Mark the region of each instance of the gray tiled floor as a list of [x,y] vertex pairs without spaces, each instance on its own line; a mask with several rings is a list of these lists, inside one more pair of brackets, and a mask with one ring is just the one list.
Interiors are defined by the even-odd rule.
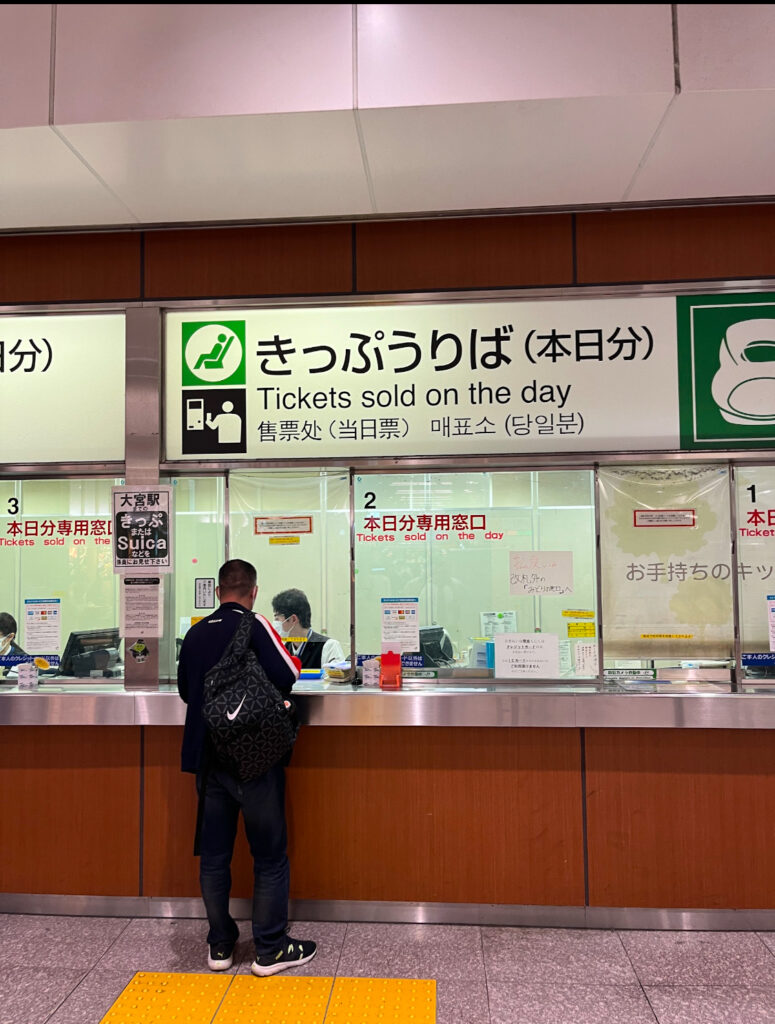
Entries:
[[[435,978],[437,982],[437,1024],[770,1024],[775,1021],[775,933],[744,933],[611,931],[416,925],[390,925],[301,922],[293,925],[293,935],[319,942],[319,955],[300,972],[317,976]],[[136,970],[205,972],[205,923],[200,920],[68,918],[0,914],[0,1024],[98,1024]],[[248,973],[252,956],[249,927],[244,921],[233,972]]]

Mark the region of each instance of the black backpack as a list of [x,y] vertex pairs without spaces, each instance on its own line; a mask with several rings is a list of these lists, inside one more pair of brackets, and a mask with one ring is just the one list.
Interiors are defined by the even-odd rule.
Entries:
[[242,616],[235,632],[220,660],[205,676],[202,713],[213,749],[220,764],[244,782],[257,778],[282,760],[292,749],[298,729],[293,706],[286,707],[285,699],[268,677],[250,643],[254,616],[247,612]]

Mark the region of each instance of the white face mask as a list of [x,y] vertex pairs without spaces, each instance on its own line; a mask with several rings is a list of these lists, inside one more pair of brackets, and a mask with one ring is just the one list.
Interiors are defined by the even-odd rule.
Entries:
[[8,634],[4,636],[0,636],[0,656],[8,653],[14,634]]
[[282,637],[289,635],[289,633],[284,624],[288,620],[279,620],[275,619],[272,624],[277,633]]

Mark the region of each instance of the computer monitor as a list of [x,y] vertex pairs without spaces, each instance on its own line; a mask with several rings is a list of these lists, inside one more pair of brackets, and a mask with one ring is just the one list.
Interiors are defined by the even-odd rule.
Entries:
[[118,626],[87,631],[75,631],[70,633],[60,663],[59,676],[88,677],[92,671],[109,671],[118,663],[120,638]]
[[419,629],[420,652],[423,656],[425,666],[443,666],[452,664],[454,660],[454,654],[451,640],[444,626],[435,625],[430,627],[424,627]]

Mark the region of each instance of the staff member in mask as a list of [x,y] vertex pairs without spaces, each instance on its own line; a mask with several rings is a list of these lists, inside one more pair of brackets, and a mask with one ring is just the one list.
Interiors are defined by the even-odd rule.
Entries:
[[344,660],[344,653],[338,641],[311,630],[311,608],[306,595],[299,589],[289,589],[276,595],[272,601],[274,619],[273,626],[283,639],[289,638],[286,648],[301,661],[302,669],[308,668],[315,669],[327,664]]
[[0,615],[0,657],[8,655],[25,655],[26,653],[19,645],[14,642],[18,629],[16,619],[9,613],[3,611]]
[[19,645],[14,642],[18,627],[15,619],[10,613],[2,612],[0,616],[0,678],[5,678],[9,669],[15,668],[15,663],[9,666],[2,664],[3,657],[25,655],[26,653]]

